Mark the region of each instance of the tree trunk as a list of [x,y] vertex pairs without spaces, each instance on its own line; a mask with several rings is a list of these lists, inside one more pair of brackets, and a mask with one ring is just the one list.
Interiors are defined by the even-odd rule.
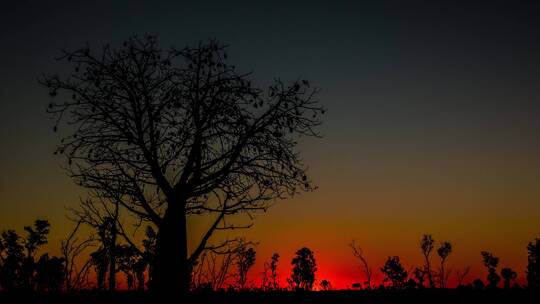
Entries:
[[99,261],[100,264],[98,265],[97,270],[98,271],[97,276],[97,287],[100,291],[105,289],[105,282],[106,274],[108,266],[108,261],[106,256],[103,256],[101,261]]
[[109,266],[109,291],[115,292],[116,286],[116,248],[118,230],[117,223],[119,215],[119,206],[118,202],[116,202],[114,218],[111,219],[112,224],[111,229],[111,242],[109,250],[110,265]]
[[175,202],[175,204],[169,204],[164,216],[157,235],[156,246],[155,267],[153,273],[153,280],[151,288],[155,291],[157,296],[169,299],[172,297],[180,297],[188,292],[190,272],[187,261],[187,239],[186,216],[184,210],[184,204],[177,204],[180,202]]
[[441,262],[440,271],[440,288],[445,288],[445,275],[444,266],[444,262]]
[[425,256],[426,264],[426,268],[428,279],[430,289],[431,288],[435,288],[435,284],[433,278],[431,270],[431,266],[430,263],[429,258],[426,254]]
[[113,231],[111,233],[112,237],[111,238],[111,242],[109,250],[109,257],[110,261],[109,268],[109,283],[108,290],[114,292],[116,288],[116,241],[117,235],[116,226],[116,222],[115,222],[113,227],[112,228]]

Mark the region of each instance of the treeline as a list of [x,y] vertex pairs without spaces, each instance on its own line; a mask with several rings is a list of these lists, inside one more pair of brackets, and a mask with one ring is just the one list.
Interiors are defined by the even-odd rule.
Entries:
[[[453,250],[451,243],[446,241],[442,242],[437,246],[431,234],[425,234],[421,239],[419,247],[424,259],[424,264],[407,271],[401,262],[399,256],[389,256],[380,270],[384,276],[383,283],[376,287],[372,283],[372,270],[361,248],[352,242],[350,246],[355,257],[359,259],[366,281],[362,283],[355,283],[351,286],[356,289],[390,288],[397,289],[447,288],[449,278],[453,274],[452,270],[446,268],[446,263]],[[457,288],[466,288],[479,290],[486,289],[496,289],[501,287],[505,289],[526,287],[539,290],[540,284],[540,239],[538,238],[527,245],[528,257],[528,262],[526,270],[526,286],[521,286],[516,283],[517,272],[510,268],[504,268],[498,269],[500,259],[487,251],[480,251],[481,260],[487,271],[486,281],[477,278],[467,283],[466,279],[470,271],[470,267],[466,267],[455,272]],[[435,263],[431,260],[433,255],[437,255],[438,259]]]
[[[60,256],[50,256],[49,253],[38,254],[41,247],[48,243],[48,235],[50,231],[50,223],[45,220],[36,220],[32,226],[26,226],[22,235],[13,230],[3,231],[0,238],[0,290],[31,290],[41,292],[67,291],[88,289],[109,290],[115,290],[117,286],[116,278],[119,273],[124,275],[128,289],[144,289],[148,281],[148,275],[151,271],[151,263],[153,248],[155,241],[155,232],[149,226],[146,231],[146,237],[142,242],[142,250],[129,244],[120,244],[116,239],[111,219],[106,217],[102,224],[96,227],[96,231],[89,236],[81,238],[79,231],[83,223],[79,220],[71,233],[60,243]],[[89,278],[92,271],[95,275],[93,279]]]
[[[156,231],[147,225],[141,245],[137,246],[125,236],[112,216],[103,216],[99,222],[79,220],[69,235],[60,243],[60,256],[52,256],[47,253],[39,253],[47,242],[51,224],[45,220],[36,220],[32,226],[25,226],[22,235],[13,230],[3,231],[0,238],[0,289],[5,291],[18,290],[29,290],[39,292],[52,292],[95,289],[113,291],[118,288],[117,276],[122,276],[128,290],[144,290],[151,287],[155,254]],[[299,249],[291,261],[292,269],[290,276],[286,278],[286,287],[281,287],[278,268],[281,256],[276,252],[265,262],[260,283],[257,287],[248,275],[256,261],[256,244],[242,239],[237,239],[205,251],[191,268],[191,291],[231,290],[235,291],[248,290],[271,291],[296,290],[332,290],[332,284],[329,280],[316,278],[317,266],[314,252],[306,247]],[[361,247],[352,242],[350,246],[353,254],[359,261],[364,273],[365,282],[351,284],[353,289],[403,289],[446,288],[452,271],[446,268],[446,262],[452,251],[451,242],[442,242],[437,246],[432,236],[428,234],[422,237],[419,247],[424,259],[424,264],[407,271],[398,256],[389,256],[379,270],[385,277],[378,287],[373,282],[373,271]],[[527,245],[528,263],[526,273],[527,287],[516,284],[517,272],[509,268],[499,268],[499,258],[486,251],[481,252],[482,262],[488,272],[485,280],[475,279],[467,283],[470,267],[455,272],[458,288],[478,289],[540,288],[540,237]],[[81,237],[80,229],[84,223],[93,229],[89,236]],[[433,255],[437,255],[437,261],[433,261]]]
[[[59,256],[51,256],[47,253],[38,254],[43,245],[47,244],[51,225],[45,220],[36,220],[32,226],[24,227],[24,233],[20,234],[13,230],[3,231],[0,237],[0,291],[24,290],[42,292],[50,292],[82,290],[92,289],[106,291],[114,291],[119,287],[117,277],[122,274],[127,290],[145,290],[153,285],[153,270],[155,258],[156,231],[150,226],[146,226],[145,235],[140,246],[135,245],[126,235],[114,216],[99,216],[89,217],[87,211],[84,217],[80,217],[71,233],[61,242]],[[218,246],[206,250],[194,264],[191,270],[191,289],[200,291],[226,289],[231,290],[245,290],[254,288],[253,282],[248,279],[248,273],[256,261],[255,244],[240,239],[225,242],[226,246]],[[296,257],[292,261],[294,271],[288,280],[290,288],[311,290],[315,281],[316,264],[313,252],[306,247],[297,251]],[[276,252],[266,264],[260,290],[280,290],[278,268],[279,256]],[[84,224],[93,229],[89,236],[81,237],[80,231]]]

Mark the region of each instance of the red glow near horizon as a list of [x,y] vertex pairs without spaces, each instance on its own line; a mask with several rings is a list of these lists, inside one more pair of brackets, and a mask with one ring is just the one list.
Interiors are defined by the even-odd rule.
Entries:
[[[313,291],[321,290],[319,283],[323,280],[328,280],[331,284],[331,289],[337,290],[352,289],[352,285],[356,283],[361,283],[362,289],[366,288],[364,283],[366,280],[365,274],[358,264],[351,264],[339,265],[336,267],[325,267],[324,263],[319,263],[317,267],[316,280],[313,286]],[[290,277],[292,268],[289,261],[281,260],[278,266],[278,275],[280,288],[288,288],[287,279]],[[260,288],[262,280],[262,261],[260,261],[248,272],[248,280],[250,288]],[[481,266],[472,270],[464,281],[464,284],[469,284],[475,279],[480,279],[486,283],[487,271]],[[380,266],[372,265],[372,287],[376,288],[382,285],[388,286],[388,284],[383,282],[383,276],[380,270]],[[117,278],[118,290],[127,290],[127,285],[125,275],[119,272]],[[457,286],[457,279],[454,272],[449,278],[447,284],[447,288],[453,288]],[[515,282],[521,285],[526,285],[525,273],[518,271],[518,276]],[[409,272],[409,278],[413,277],[410,271],[414,268],[404,264],[405,269]],[[224,287],[234,286],[234,280],[228,280]],[[91,282],[95,282],[95,274],[91,273]],[[234,272],[234,267],[229,271]],[[451,272],[456,270],[450,268]],[[428,284],[426,279],[425,284]]]

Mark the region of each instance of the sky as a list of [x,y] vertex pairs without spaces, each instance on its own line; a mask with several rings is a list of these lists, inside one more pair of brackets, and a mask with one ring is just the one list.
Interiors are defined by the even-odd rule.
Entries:
[[[1,1],[0,21],[0,229],[20,229],[37,218],[47,218],[52,224],[49,248],[53,252],[72,225],[65,217],[67,208],[75,207],[85,191],[76,187],[62,169],[63,161],[52,153],[60,138],[45,111],[48,101],[47,91],[36,83],[42,73],[60,72],[67,67],[55,60],[63,49],[118,43],[135,34],[157,33],[163,46],[185,46],[215,38],[229,44],[230,61],[241,71],[253,72],[253,81],[263,87],[277,77],[289,82],[301,76],[322,89],[318,99],[328,109],[322,129],[323,139],[302,139],[299,149],[319,190],[279,202],[266,213],[257,215],[253,229],[236,233],[257,243],[257,264],[250,276],[257,281],[263,264],[275,252],[281,253],[281,280],[289,275],[291,258],[296,250],[305,245],[316,252],[319,279],[328,279],[341,289],[364,279],[348,245],[353,239],[361,245],[379,281],[382,277],[378,270],[388,256],[399,255],[407,270],[423,262],[418,243],[423,233],[431,233],[437,241],[451,241],[454,250],[447,263],[454,272],[471,265],[470,279],[486,276],[481,264],[480,250],[489,250],[501,259],[501,266],[514,268],[523,281],[526,262],[526,244],[540,236],[540,97],[540,4],[526,1],[410,1],[266,1],[201,1],[197,3],[142,1]],[[201,223],[192,223],[194,238],[200,230]]]

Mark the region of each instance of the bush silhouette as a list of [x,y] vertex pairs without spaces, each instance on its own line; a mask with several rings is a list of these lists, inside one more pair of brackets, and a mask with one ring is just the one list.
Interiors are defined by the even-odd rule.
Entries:
[[397,289],[401,289],[405,288],[405,284],[408,276],[407,272],[401,264],[399,256],[393,256],[389,257],[381,269],[381,271],[385,275],[384,282],[390,281],[393,288]]

